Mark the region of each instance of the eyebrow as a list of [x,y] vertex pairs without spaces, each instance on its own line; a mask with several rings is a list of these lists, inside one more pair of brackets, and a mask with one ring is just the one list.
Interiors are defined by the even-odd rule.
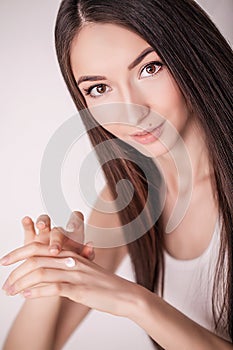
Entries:
[[78,79],[77,84],[78,85],[82,83],[82,82],[89,81],[107,80],[107,78],[103,76],[82,76]]
[[155,50],[151,47],[146,48],[148,49],[143,50],[140,54],[128,67],[129,70],[131,70],[135,67],[150,53],[154,51]]
[[[131,70],[139,64],[149,53],[154,52],[154,49],[151,47],[149,47],[147,48],[141,52],[139,56],[128,66],[128,70]],[[104,76],[95,75],[97,76],[90,75],[92,76],[86,75],[88,76],[82,76],[78,79],[77,84],[78,85],[82,83],[82,82],[91,81],[107,80],[108,79]]]

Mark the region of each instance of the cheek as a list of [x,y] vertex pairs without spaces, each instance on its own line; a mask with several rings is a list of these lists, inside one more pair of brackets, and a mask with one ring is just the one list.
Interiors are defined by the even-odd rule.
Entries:
[[149,94],[150,104],[153,110],[158,113],[166,119],[170,121],[174,126],[179,126],[176,125],[186,121],[188,113],[187,106],[184,98],[175,81],[172,77],[170,73],[166,71],[167,72],[163,72],[159,81],[148,89],[150,92]]
[[111,133],[116,136],[120,138],[123,136],[124,132],[124,126],[123,126],[119,124],[114,123],[110,124],[107,124],[103,125],[104,128]]
[[130,105],[124,103],[119,103],[113,102],[111,103],[107,103],[94,106],[88,106],[89,110],[96,121],[104,128],[116,136],[120,135],[124,135],[128,133],[128,131],[134,129],[134,125],[136,124],[137,118],[136,116],[140,113],[142,113],[142,109],[138,108],[138,106]]

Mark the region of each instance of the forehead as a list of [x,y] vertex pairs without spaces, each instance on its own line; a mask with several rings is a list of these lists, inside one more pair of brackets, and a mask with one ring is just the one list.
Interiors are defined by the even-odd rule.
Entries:
[[[91,23],[84,26],[74,39],[71,48],[71,63],[73,71],[75,72],[79,71],[80,74],[84,74],[88,69],[88,73],[98,73],[102,68],[106,69],[106,64],[112,62],[116,64],[120,62],[124,63],[128,65],[143,50],[149,46],[146,41],[136,34],[129,30],[120,26],[112,24],[101,24]],[[89,72],[91,68],[93,72]]]

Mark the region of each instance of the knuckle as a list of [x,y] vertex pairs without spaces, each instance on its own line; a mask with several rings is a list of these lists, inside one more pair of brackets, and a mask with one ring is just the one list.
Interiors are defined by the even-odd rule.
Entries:
[[62,291],[62,284],[61,283],[57,283],[54,285],[54,289],[56,294],[60,294]]
[[64,234],[64,229],[61,227],[53,227],[51,231],[51,235],[54,237],[58,237],[62,235],[60,234]]
[[51,238],[51,244],[56,245],[56,244],[59,245],[62,243],[62,237],[54,236],[52,237]]
[[31,256],[28,260],[29,265],[31,268],[35,268],[38,264],[38,258],[34,256],[32,258]]
[[41,244],[42,243],[34,241],[31,245],[31,253],[34,254],[38,251],[39,248],[40,250]]
[[40,268],[37,269],[36,274],[39,279],[43,279],[46,275],[46,270],[40,267]]

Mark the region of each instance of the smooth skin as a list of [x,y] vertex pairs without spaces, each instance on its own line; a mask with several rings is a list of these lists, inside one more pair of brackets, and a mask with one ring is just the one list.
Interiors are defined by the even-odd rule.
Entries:
[[[126,142],[131,142],[131,134],[146,128],[150,124],[156,126],[160,124],[161,120],[166,120],[161,138],[165,142],[166,148],[160,139],[150,144],[144,145],[143,149],[149,152],[160,167],[166,183],[167,189],[166,201],[162,214],[162,220],[167,223],[175,204],[179,191],[177,170],[169,151],[171,149],[176,156],[176,161],[182,164],[183,153],[179,151],[179,139],[176,133],[172,132],[171,126],[176,129],[186,145],[190,158],[193,175],[193,182],[192,197],[188,209],[179,226],[170,234],[165,236],[167,251],[177,259],[192,259],[199,256],[208,246],[212,236],[217,218],[217,206],[213,196],[210,179],[213,170],[209,166],[203,135],[195,124],[192,112],[188,108],[185,100],[174,79],[166,66],[159,66],[163,62],[155,51],[151,51],[139,62],[133,64],[140,54],[150,47],[143,39],[125,28],[110,24],[89,24],[84,26],[73,42],[71,53],[71,64],[75,78],[90,110],[95,118],[108,130],[119,138]],[[189,174],[184,166],[184,172],[179,174],[182,183],[190,183]],[[124,115],[121,109],[116,108],[115,103],[125,103]],[[81,77],[90,77],[90,79],[79,83]],[[135,143],[135,147],[141,149],[141,145]],[[142,110],[133,108],[140,105]],[[102,77],[102,79],[93,79],[96,77]],[[113,109],[110,104],[114,104]],[[114,124],[112,119],[114,114]]]
[[[32,242],[23,247],[17,249],[7,255],[8,261],[3,264],[8,265],[26,259],[26,261],[12,272],[6,282],[10,285],[6,289],[11,296],[21,292],[29,300],[25,304],[14,324],[3,349],[25,348],[29,350],[33,343],[33,349],[61,349],[64,342],[74,329],[74,320],[78,324],[91,308],[106,312],[118,316],[129,318],[140,326],[166,349],[187,349],[191,347],[195,349],[232,349],[231,344],[218,337],[200,326],[171,306],[153,293],[135,283],[125,280],[104,268],[72,251],[62,250],[56,258],[48,255],[48,246],[39,242]],[[31,331],[26,333],[26,338],[23,329],[26,331],[28,317],[34,313],[41,317],[31,327]],[[35,346],[32,331],[36,336],[38,330],[37,325],[42,322],[46,332]],[[65,261],[66,257],[73,257],[76,262],[75,268],[67,268]],[[66,311],[72,302],[77,306],[65,320]],[[65,297],[69,300],[68,305],[65,300],[62,311],[61,304],[63,300],[59,297]],[[75,320],[70,319],[79,310]],[[46,307],[46,311],[40,310],[42,306]],[[37,303],[30,305],[30,300]],[[63,337],[59,331],[63,331]],[[88,307],[83,309],[82,305]]]
[[[40,350],[56,350],[61,349],[66,341],[91,309],[87,306],[73,301],[69,298],[58,296],[31,299],[27,299],[17,316],[9,332],[3,348],[5,350],[11,349]],[[70,245],[69,250],[64,250],[64,242],[68,241],[57,227],[51,228],[50,219],[47,215],[40,215],[34,224],[31,218],[27,217],[22,220],[26,246],[20,248],[10,253],[13,261],[20,260],[19,255],[31,251],[31,259],[34,255],[39,256],[39,249],[43,251],[42,255],[49,257],[69,257],[81,252],[82,256],[94,261],[98,266],[102,266],[105,270],[114,273],[127,252],[127,247],[124,246],[115,248],[97,248],[93,249],[87,246],[78,246],[78,253],[77,250],[77,243],[70,241]],[[114,214],[104,214],[100,211],[93,209],[87,223],[101,227],[120,227],[119,217]],[[9,283],[9,287],[3,289],[7,292],[12,284],[16,281],[17,269],[14,269],[3,285]],[[106,200],[110,200],[110,193],[106,187],[99,195]],[[27,276],[29,284],[30,280],[29,270],[24,270],[25,263],[20,266],[21,274]],[[60,253],[49,250],[55,245],[59,245],[62,250]],[[40,221],[44,221],[44,228],[39,230],[36,236],[36,230],[40,225],[36,224]],[[79,212],[73,212],[73,216],[83,220],[83,214]],[[43,336],[38,337],[38,330],[43,323]],[[36,285],[48,285],[50,284],[43,282]],[[34,322],[27,322],[33,318]],[[95,209],[98,205],[98,200],[95,206]],[[3,265],[9,265],[9,262]],[[35,338],[38,340],[35,344]],[[20,282],[19,278],[16,283]],[[3,258],[0,262],[2,264]],[[63,264],[61,264],[60,270]]]
[[[71,246],[65,246],[68,242],[60,241],[60,251],[53,255],[49,250],[49,239],[47,243],[36,242],[34,238],[30,243],[9,253],[6,265],[27,259],[12,272],[6,282],[5,289],[11,296],[22,292],[27,299],[16,320],[7,339],[3,350],[12,350],[17,344],[17,348],[38,350],[61,349],[64,343],[91,308],[106,312],[118,316],[127,317],[136,323],[163,347],[170,350],[185,349],[211,350],[216,349],[222,350],[233,349],[232,345],[194,322],[155,294],[137,284],[120,277],[114,273],[127,252],[127,247],[105,249],[95,248],[95,257],[88,260],[86,251],[74,250]],[[179,226],[165,239],[166,247],[170,254],[179,259],[191,259],[201,254],[209,244],[212,235],[217,213],[210,183],[211,170],[208,166],[206,151],[203,138],[193,123],[192,112],[188,110],[184,99],[175,82],[166,67],[156,68],[152,62],[160,59],[155,52],[151,52],[130,70],[129,67],[149,45],[141,38],[124,28],[109,24],[89,24],[82,29],[73,44],[71,55],[72,68],[77,82],[84,76],[92,76],[92,82],[87,81],[80,83],[80,88],[86,98],[87,105],[91,109],[99,104],[120,102],[127,103],[136,103],[146,107],[149,112],[145,115],[137,114],[132,125],[103,125],[120,138],[130,141],[130,134],[137,131],[144,124],[153,122],[150,111],[155,111],[166,119],[163,135],[167,135],[167,123],[172,123],[182,137],[188,149],[193,167],[194,181],[193,195],[188,210]],[[178,140],[172,135],[167,151],[158,140],[147,146],[164,170],[168,192],[163,214],[165,221],[174,205],[177,194],[177,177],[170,159],[168,150],[176,147]],[[101,227],[117,227],[121,230],[118,214],[104,214],[94,209],[89,219],[89,223]],[[94,87],[90,92],[101,96],[95,97],[84,94],[93,82],[93,76],[104,77],[94,82],[99,88]],[[42,324],[46,331],[35,347],[34,340]],[[61,236],[56,236],[55,232],[47,224],[47,229],[52,238],[51,247]],[[68,268],[65,264],[66,257],[74,257],[76,264],[73,268]],[[109,190],[106,186],[101,195],[106,200],[112,200]],[[37,320],[30,328],[29,333],[27,320],[33,318]],[[46,313],[40,310],[42,305],[46,308]],[[204,223],[200,229],[199,222]]]

